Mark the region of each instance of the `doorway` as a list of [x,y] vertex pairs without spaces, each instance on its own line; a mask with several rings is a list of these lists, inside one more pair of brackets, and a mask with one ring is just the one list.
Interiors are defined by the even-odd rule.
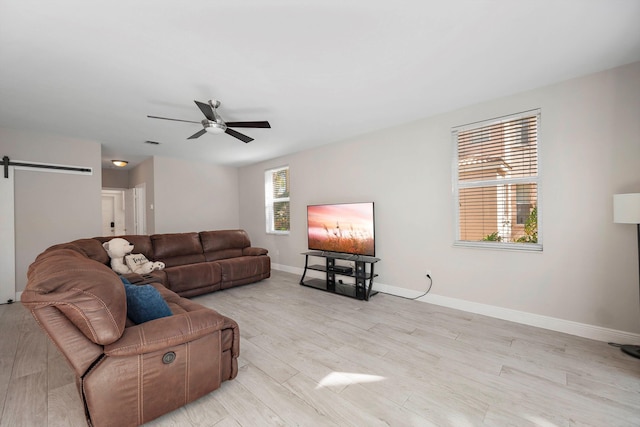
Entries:
[[113,236],[126,234],[125,219],[125,211],[124,190],[102,190],[102,236]]
[[131,189],[102,189],[102,236],[115,236],[131,234],[146,234],[145,208],[146,200],[146,193],[145,184],[143,183]]

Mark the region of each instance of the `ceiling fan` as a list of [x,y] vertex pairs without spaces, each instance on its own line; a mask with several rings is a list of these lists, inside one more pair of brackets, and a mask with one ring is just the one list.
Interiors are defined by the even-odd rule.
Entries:
[[254,139],[230,128],[236,127],[245,128],[271,128],[269,121],[224,122],[221,118],[216,109],[222,104],[217,100],[209,100],[208,103],[194,101],[206,118],[199,122],[195,121],[177,119],[148,115],[149,118],[177,121],[192,123],[202,123],[203,129],[190,136],[188,139],[196,139],[208,132],[213,134],[226,133],[246,143]]

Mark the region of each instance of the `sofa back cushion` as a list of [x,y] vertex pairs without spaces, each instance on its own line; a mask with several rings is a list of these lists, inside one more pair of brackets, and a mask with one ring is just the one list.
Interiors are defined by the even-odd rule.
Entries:
[[200,237],[207,261],[239,257],[243,255],[243,249],[251,245],[248,234],[243,230],[219,230],[217,231],[208,231],[200,233]]
[[54,306],[64,314],[85,336],[98,345],[107,345],[119,339],[124,330],[126,319],[126,299],[124,287],[116,274],[108,267],[87,257],[73,249],[56,248],[43,252],[29,268],[27,285],[21,296],[21,301],[27,308],[34,309],[43,306]]
[[[154,252],[150,236],[146,235],[124,235],[120,236],[111,236],[97,237],[93,239],[97,241],[101,244],[107,242],[116,237],[122,238],[126,240],[130,243],[134,245],[132,253],[140,253],[150,260],[155,262],[154,256]],[[103,248],[104,253],[106,253]]]
[[106,265],[110,264],[110,259],[107,253],[102,246],[101,242],[95,239],[87,238],[85,239],[79,239],[71,242],[54,245],[46,251],[57,249],[71,249],[89,258]]
[[157,234],[151,236],[151,240],[155,257],[154,261],[161,261],[165,263],[166,267],[203,262],[204,258],[202,247],[198,233],[189,233]]

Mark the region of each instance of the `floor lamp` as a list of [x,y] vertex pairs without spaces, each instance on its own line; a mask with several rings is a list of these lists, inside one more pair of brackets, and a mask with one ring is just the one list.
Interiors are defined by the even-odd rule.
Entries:
[[[614,195],[614,222],[617,223],[636,224],[638,232],[638,247],[639,269],[640,272],[640,193],[632,193],[630,194],[618,194]],[[623,345],[619,348],[625,353],[637,358],[640,358],[640,345]]]

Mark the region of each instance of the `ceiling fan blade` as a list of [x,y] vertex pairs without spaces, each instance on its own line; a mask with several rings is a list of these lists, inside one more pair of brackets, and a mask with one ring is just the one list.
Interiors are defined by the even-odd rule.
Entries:
[[206,130],[204,129],[202,129],[188,138],[186,139],[194,139],[198,138],[206,133]]
[[235,127],[256,128],[271,128],[271,127],[268,121],[246,121],[244,122],[225,122],[225,124],[229,127]]
[[184,122],[193,123],[200,123],[202,122],[186,120],[169,118],[161,117],[157,116],[147,115],[148,118],[160,119],[167,120]]
[[197,101],[193,100],[199,108],[207,119],[211,121],[216,121],[215,116],[214,116],[212,107],[208,104]]
[[246,143],[253,141],[254,139],[248,136],[236,131],[232,129],[227,128],[224,132]]

